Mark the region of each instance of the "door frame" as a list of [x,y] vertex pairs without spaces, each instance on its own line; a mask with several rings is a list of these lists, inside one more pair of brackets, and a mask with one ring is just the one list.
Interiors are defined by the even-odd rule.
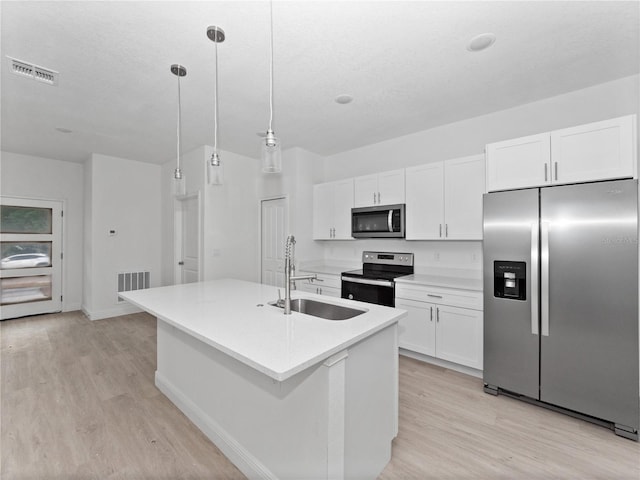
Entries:
[[175,285],[182,284],[182,272],[178,264],[182,257],[183,239],[183,201],[197,198],[198,214],[197,238],[198,248],[198,281],[202,281],[204,277],[203,267],[204,263],[204,244],[202,236],[203,234],[203,200],[201,191],[199,191],[178,197],[174,197],[174,227],[173,231],[174,241],[173,264],[173,281]]
[[[38,311],[24,315],[18,315],[14,317],[7,317],[7,319],[40,314],[45,313],[53,313],[62,311],[66,311],[65,306],[65,302],[67,297],[65,277],[66,270],[65,265],[66,265],[65,248],[65,237],[67,229],[67,218],[64,214],[67,209],[67,200],[58,198],[31,197],[21,196],[0,195],[0,203],[10,205],[27,206],[31,203],[45,202],[58,204],[60,212],[60,222],[59,247],[57,250],[52,244],[52,262],[54,257],[60,260],[58,287],[52,282],[52,300],[60,295],[60,309],[49,310],[41,308],[36,310],[48,310],[46,311]],[[7,305],[3,309],[11,306]],[[31,205],[36,207],[38,205]]]
[[[263,240],[262,236],[263,232],[263,224],[262,211],[263,203],[267,201],[280,200],[284,200],[286,212],[285,211],[285,236],[289,234],[286,231],[291,229],[290,207],[290,198],[289,194],[281,194],[261,198],[258,203],[259,233],[258,250],[259,266],[257,274],[258,274],[258,282],[262,284],[263,268],[263,255],[262,248]],[[282,247],[284,250],[284,245]]]

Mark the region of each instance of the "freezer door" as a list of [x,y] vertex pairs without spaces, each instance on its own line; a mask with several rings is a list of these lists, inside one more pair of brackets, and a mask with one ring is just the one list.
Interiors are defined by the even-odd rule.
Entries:
[[[483,250],[484,272],[484,384],[497,387],[538,399],[539,373],[538,301],[538,239],[539,217],[539,189],[492,193],[484,195]],[[519,290],[524,266],[524,296]]]
[[636,179],[547,188],[541,189],[541,251],[548,249],[548,269],[542,268],[542,299],[548,298],[548,302],[541,301],[541,400],[619,424],[638,428],[639,402],[638,373],[638,204]]

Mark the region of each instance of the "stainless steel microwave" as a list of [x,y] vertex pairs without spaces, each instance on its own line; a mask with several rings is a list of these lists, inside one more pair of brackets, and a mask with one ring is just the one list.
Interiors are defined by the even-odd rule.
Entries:
[[355,238],[405,238],[405,204],[397,204],[395,205],[377,206],[357,208],[352,208],[352,236]]

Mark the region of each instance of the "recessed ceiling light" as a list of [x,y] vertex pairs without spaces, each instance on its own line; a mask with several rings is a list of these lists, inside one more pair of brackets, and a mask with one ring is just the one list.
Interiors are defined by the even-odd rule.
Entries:
[[60,127],[56,127],[55,129],[60,132],[63,133],[72,133],[72,130],[66,128]]
[[493,45],[496,40],[496,36],[491,33],[483,33],[472,38],[468,43],[466,48],[470,51],[475,52],[481,51],[486,49]]
[[335,97],[335,102],[339,104],[347,104],[353,101],[353,97],[350,95],[346,94],[342,94]]

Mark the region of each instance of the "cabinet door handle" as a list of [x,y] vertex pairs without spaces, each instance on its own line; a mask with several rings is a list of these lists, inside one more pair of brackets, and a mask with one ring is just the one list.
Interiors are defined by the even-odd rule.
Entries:
[[558,161],[554,162],[554,171],[555,179],[557,182],[558,178]]
[[376,192],[373,192],[373,202],[374,204],[378,203],[376,201]]
[[319,290],[319,294],[323,295],[322,294],[322,289],[320,286]]
[[377,196],[378,194],[378,204],[382,203],[381,202],[380,197],[380,192],[378,192]]
[[433,307],[430,307],[430,320],[432,323],[433,319]]
[[439,307],[436,307],[436,320],[439,324]]
[[442,224],[439,224],[439,237],[442,237]]
[[443,297],[441,295],[431,294],[427,294],[428,297],[430,297],[442,299]]
[[445,237],[448,237],[448,224],[445,224]]
[[547,182],[548,180],[548,166],[546,162],[544,165],[544,181]]

